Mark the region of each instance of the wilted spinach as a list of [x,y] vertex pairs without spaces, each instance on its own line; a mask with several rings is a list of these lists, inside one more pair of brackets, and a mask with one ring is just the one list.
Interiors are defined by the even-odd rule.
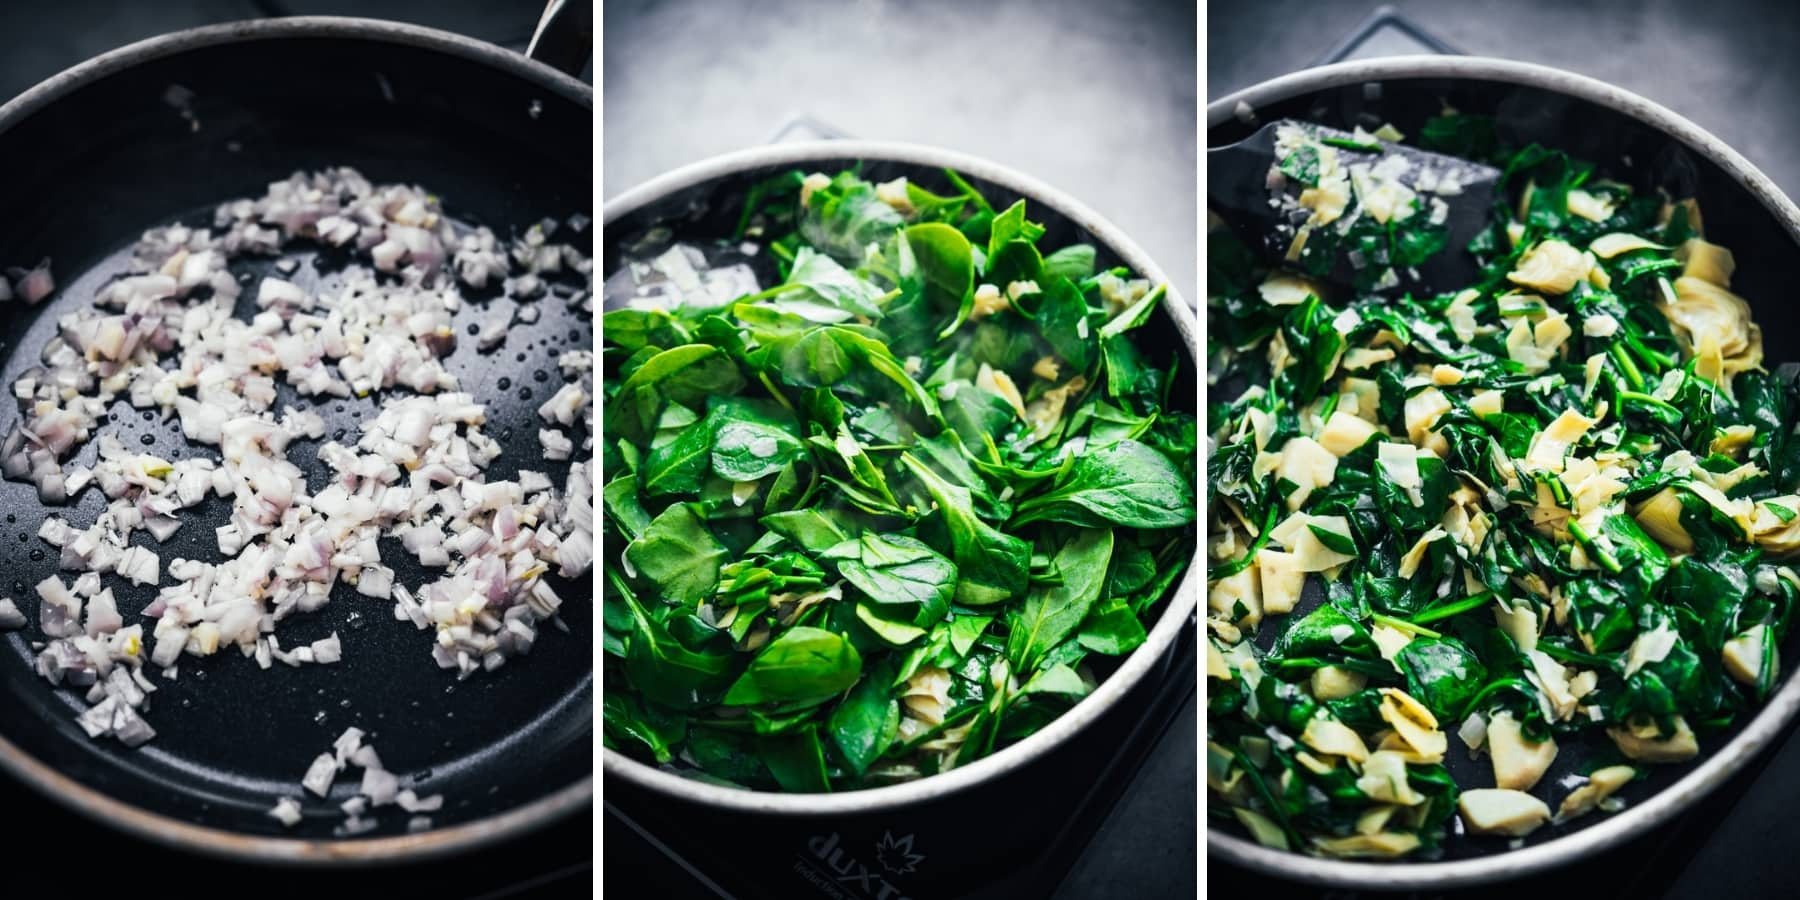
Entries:
[[[1739,260],[1707,241],[1696,204],[1668,200],[1654,185],[1611,180],[1601,168],[1546,146],[1507,147],[1492,118],[1450,112],[1422,124],[1419,144],[1496,165],[1505,172],[1489,226],[1467,247],[1445,247],[1430,217],[1455,192],[1415,176],[1392,183],[1366,162],[1388,136],[1333,143],[1287,139],[1269,188],[1311,227],[1284,264],[1266,265],[1227,227],[1209,234],[1210,385],[1208,675],[1208,780],[1211,809],[1268,845],[1343,857],[1429,855],[1444,839],[1460,790],[1437,756],[1481,743],[1508,716],[1532,748],[1612,740],[1611,758],[1643,766],[1699,754],[1699,745],[1749,716],[1774,687],[1800,581],[1800,444],[1792,436],[1800,390],[1763,358],[1762,337],[1730,285]],[[1063,476],[1016,499],[1014,520],[1090,525],[1122,510],[1160,507],[1136,487],[1159,479],[1115,477],[1091,448]],[[1367,275],[1439,253],[1471,253],[1482,275],[1473,284],[1373,285]],[[1416,747],[1395,723],[1400,694],[1437,721]],[[1530,791],[1555,810],[1569,790],[1544,778]],[[1360,274],[1344,287],[1310,280],[1342,263]],[[1399,748],[1409,753],[1399,768],[1373,758]],[[1108,584],[1136,580],[1117,564]]]
[[1191,412],[1169,405],[1171,382],[1188,374],[1136,342],[1167,293],[1119,268],[1103,270],[1093,245],[1051,246],[1022,201],[999,207],[954,172],[940,191],[910,182],[875,185],[851,170],[829,178],[786,172],[751,190],[729,246],[759,241],[765,288],[726,300],[709,292],[692,306],[657,300],[606,313],[604,547],[605,744],[657,764],[697,768],[696,776],[758,789],[826,792],[892,783],[962,765],[1033,734],[1088,694],[1119,658],[1145,643],[1149,622],[1194,557],[1198,430]]

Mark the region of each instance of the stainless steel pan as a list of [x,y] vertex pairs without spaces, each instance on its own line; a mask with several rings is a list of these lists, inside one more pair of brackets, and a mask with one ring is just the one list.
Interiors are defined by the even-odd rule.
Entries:
[[[605,203],[605,269],[614,270],[618,240],[660,222],[678,228],[742,197],[744,185],[789,168],[828,171],[859,161],[884,178],[905,174],[930,185],[949,166],[991,195],[1025,199],[1033,219],[1044,221],[1053,234],[1090,240],[1100,251],[1103,266],[1121,262],[1156,284],[1169,279],[1131,240],[1089,208],[1050,186],[989,161],[935,148],[869,140],[830,140],[747,149],[677,169]],[[1139,682],[1159,677],[1183,634],[1192,634],[1195,603],[1199,589],[1199,555],[1166,603],[1147,640],[1088,697],[1036,734],[971,765],[909,783],[836,794],[778,794],[718,787],[658,770],[606,748],[600,763],[608,778],[696,806],[740,814],[815,817],[879,814],[942,799],[1030,767],[1102,715]],[[1172,285],[1155,323],[1144,331],[1169,350],[1180,346],[1189,365],[1199,357],[1199,332],[1189,305]]]
[[[1784,268],[1800,248],[1800,209],[1749,161],[1704,129],[1650,100],[1598,80],[1539,65],[1475,57],[1409,56],[1334,64],[1279,77],[1218,100],[1208,105],[1208,144],[1213,147],[1239,139],[1253,127],[1248,121],[1291,116],[1333,124],[1372,114],[1415,134],[1418,123],[1448,103],[1463,112],[1493,113],[1515,138],[1558,147],[1617,173],[1699,199],[1709,238],[1732,248],[1743,263],[1735,289],[1748,299],[1765,334],[1769,367],[1800,358],[1780,336],[1800,330],[1800,308],[1785,302],[1791,281]],[[1702,743],[1703,754],[1695,763],[1658,769],[1650,780],[1626,789],[1627,810],[1539,830],[1522,848],[1508,851],[1502,842],[1456,841],[1441,861],[1386,863],[1341,861],[1272,850],[1220,829],[1208,832],[1209,854],[1237,865],[1315,884],[1386,890],[1448,889],[1522,876],[1573,863],[1646,832],[1686,810],[1784,737],[1800,705],[1800,680],[1788,678],[1750,721]],[[1545,783],[1551,783],[1583,756],[1564,752]],[[1784,657],[1797,660],[1800,634],[1790,634]],[[1451,767],[1467,753],[1453,749]]]

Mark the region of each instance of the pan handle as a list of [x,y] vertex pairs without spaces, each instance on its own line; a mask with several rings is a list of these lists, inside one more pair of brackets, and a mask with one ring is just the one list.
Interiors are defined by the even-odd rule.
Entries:
[[549,65],[573,77],[579,78],[591,58],[593,43],[593,4],[584,0],[549,0],[524,55],[532,59]]

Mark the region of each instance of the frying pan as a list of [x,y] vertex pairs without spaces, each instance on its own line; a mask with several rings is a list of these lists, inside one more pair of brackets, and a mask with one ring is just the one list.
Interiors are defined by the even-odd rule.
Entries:
[[[288,645],[338,632],[345,648],[341,664],[262,670],[235,652],[180,659],[178,680],[159,678],[147,717],[159,735],[138,750],[88,739],[73,721],[82,701],[33,673],[37,582],[56,571],[57,555],[35,533],[50,513],[85,527],[105,504],[93,490],[68,507],[44,507],[29,484],[0,481],[0,593],[17,599],[34,624],[0,636],[0,768],[91,817],[165,844],[244,860],[328,864],[414,859],[487,844],[588,806],[591,797],[591,587],[557,580],[566,632],[546,626],[532,653],[460,682],[429,659],[431,635],[393,619],[391,606],[339,589],[318,613],[290,618],[280,632]],[[83,63],[0,107],[0,260],[27,267],[49,256],[60,288],[39,307],[0,306],[0,379],[8,384],[31,365],[60,317],[92,302],[95,289],[124,268],[131,244],[147,228],[175,221],[207,225],[214,204],[260,193],[295,171],[352,165],[373,181],[418,184],[442,197],[446,213],[509,238],[543,217],[592,212],[592,89],[567,75],[489,44],[414,26],[345,18],[290,18],[206,27],[147,40]],[[591,347],[592,319],[549,297],[537,323],[512,327],[499,351],[483,355],[464,337],[445,364],[488,409],[488,432],[504,446],[487,475],[502,480],[531,467],[562,485],[569,464],[542,460],[534,408],[561,384],[554,358],[564,350]],[[308,763],[350,724],[364,729],[388,768],[447,799],[431,830],[408,834],[405,814],[386,808],[375,831],[349,840],[333,836],[354,779],[340,776],[329,803],[307,796],[305,821],[290,831],[265,814],[279,795],[296,796]],[[126,445],[174,459],[213,450],[185,445],[178,425],[119,404],[109,425]],[[149,545],[164,558],[219,559],[211,534],[230,512],[225,501],[210,497],[169,543]],[[276,404],[304,403],[325,417],[327,436],[349,436],[378,408],[369,400],[311,404],[284,393]],[[509,315],[513,300],[474,292],[454,321],[459,337],[490,314]],[[394,541],[383,540],[383,559],[407,585],[434,578]],[[297,281],[331,283],[337,262],[304,249]],[[108,580],[129,623],[155,593]],[[289,454],[317,490],[326,475],[310,441]],[[590,248],[592,236],[563,229],[554,239]],[[0,429],[11,430],[19,412],[8,402],[0,412]],[[251,262],[233,270],[258,279],[272,263]],[[91,441],[74,460],[91,464],[97,445]]]
[[[1342,127],[1388,120],[1409,135],[1447,104],[1462,112],[1493,114],[1504,137],[1517,146],[1534,141],[1598,163],[1604,172],[1643,189],[1662,187],[1674,197],[1698,197],[1708,238],[1732,249],[1741,263],[1732,288],[1748,300],[1765,334],[1766,367],[1797,361],[1792,343],[1779,338],[1800,329],[1800,308],[1787,301],[1787,265],[1800,245],[1800,209],[1740,154],[1695,124],[1638,95],[1597,80],[1538,65],[1478,57],[1406,56],[1329,65],[1287,75],[1215,101],[1208,108],[1208,146],[1231,144],[1255,128],[1246,119],[1302,118]],[[1264,848],[1235,831],[1209,830],[1209,852],[1236,865],[1318,884],[1391,890],[1451,888],[1524,876],[1578,861],[1643,833],[1684,811],[1783,737],[1800,707],[1800,682],[1785,674],[1765,706],[1727,732],[1701,740],[1702,755],[1685,765],[1650,767],[1651,777],[1620,792],[1628,807],[1615,815],[1594,813],[1560,826],[1545,826],[1527,838],[1520,849],[1508,850],[1504,839],[1451,836],[1441,861],[1376,863],[1324,859]],[[1558,802],[1568,788],[1559,786],[1607,741],[1589,734],[1584,741],[1559,741],[1560,753],[1535,793]],[[1445,761],[1460,785],[1486,786],[1493,776],[1455,745]],[[1790,631],[1781,658],[1800,659],[1799,629]],[[1264,629],[1261,639],[1270,642],[1280,627]]]
[[[609,790],[657,808],[669,821],[706,822],[711,833],[781,835],[751,846],[779,848],[791,831],[791,851],[802,856],[825,845],[868,848],[888,833],[917,835],[920,848],[930,847],[928,872],[904,878],[889,872],[895,890],[925,896],[917,884],[927,878],[962,892],[1034,855],[1042,828],[999,826],[1006,816],[1041,805],[1041,794],[1086,789],[1096,780],[1093,759],[1111,759],[1135,723],[1110,713],[1126,706],[1128,694],[1168,678],[1192,652],[1200,561],[1197,557],[1159,606],[1146,643],[1127,656],[1086,699],[1026,739],[974,763],[916,781],[834,794],[790,794],[727,788],[683,777],[603,747],[602,766]],[[860,163],[862,176],[877,182],[902,176],[931,190],[951,192],[942,170],[949,167],[964,176],[999,208],[1024,198],[1033,220],[1045,224],[1047,247],[1080,241],[1096,245],[1100,267],[1124,264],[1155,284],[1170,280],[1132,240],[1089,208],[1055,188],[994,162],[932,147],[885,141],[835,140],[772,145],[732,153],[679,168],[605,203],[601,273],[611,274],[621,267],[621,248],[654,228],[668,228],[678,240],[693,241],[730,237],[749,187],[768,177],[794,168],[831,173]],[[1153,359],[1178,354],[1185,373],[1199,356],[1196,316],[1173,285],[1151,323],[1136,333]],[[1170,404],[1197,413],[1196,381],[1177,379]],[[793,863],[770,852],[769,861],[791,874]],[[800,888],[790,884],[794,896],[809,896],[817,887]],[[756,881],[780,893],[766,875]]]

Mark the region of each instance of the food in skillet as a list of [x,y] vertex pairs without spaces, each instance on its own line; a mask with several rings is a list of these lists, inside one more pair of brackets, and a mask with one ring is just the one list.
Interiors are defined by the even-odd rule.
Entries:
[[[1546,824],[1619,807],[1614,793],[1652,767],[1695,758],[1701,740],[1748,716],[1772,691],[1800,580],[1786,563],[1800,547],[1800,442],[1792,435],[1800,401],[1793,386],[1763,368],[1762,338],[1745,301],[1732,292],[1733,254],[1706,240],[1694,201],[1637,192],[1555,149],[1498,147],[1490,119],[1449,114],[1426,125],[1424,146],[1504,166],[1503,200],[1488,228],[1467,248],[1482,264],[1480,280],[1400,294],[1388,270],[1413,249],[1442,247],[1432,209],[1444,198],[1379,176],[1375,153],[1322,144],[1304,132],[1288,135],[1274,202],[1301,205],[1318,254],[1274,270],[1256,261],[1230,229],[1209,233],[1210,380],[1220,401],[1210,408],[1207,785],[1213,817],[1238,822],[1265,845],[1339,857],[1430,857],[1451,830],[1519,838]],[[1311,277],[1329,270],[1335,253],[1357,253],[1363,274],[1356,289],[1328,289]],[[1583,744],[1586,762],[1573,778],[1545,777],[1562,749]],[[1444,763],[1455,755],[1482,759],[1469,776],[1454,780]]]
[[[136,244],[126,272],[98,288],[93,303],[63,315],[35,366],[11,384],[20,412],[0,447],[0,474],[35,483],[41,501],[71,508],[45,520],[37,536],[58,554],[61,571],[36,584],[36,598],[0,602],[0,627],[34,624],[40,674],[81,692],[90,705],[77,720],[88,734],[138,746],[156,734],[144,715],[157,688],[151,673],[175,679],[185,659],[236,650],[262,668],[337,663],[345,651],[338,635],[295,641],[293,624],[330,602],[372,604],[432,636],[435,664],[465,677],[530,650],[541,628],[555,624],[562,599],[548,578],[580,576],[592,566],[591,502],[589,444],[592,352],[574,348],[555,360],[565,382],[539,407],[541,452],[508,479],[486,477],[502,448],[486,431],[485,385],[464,385],[455,374],[458,318],[483,351],[497,349],[509,323],[536,321],[540,304],[556,302],[591,310],[590,259],[569,243],[586,224],[545,221],[505,244],[490,230],[452,222],[435,197],[414,186],[376,184],[342,167],[274,182],[263,197],[220,204],[207,228],[178,224],[152,229]],[[164,460],[120,439],[125,417],[175,419],[189,443],[184,458]],[[155,548],[200,518],[229,508],[229,520],[206,539],[206,559],[167,558]],[[326,436],[318,406],[356,404],[368,411],[359,428]],[[413,586],[401,583],[384,555],[399,551],[440,572]],[[37,303],[51,284],[45,266],[15,284],[22,299]],[[297,461],[314,456],[330,471],[310,484]],[[374,806],[393,802],[397,792],[375,778]],[[78,505],[88,490],[105,496],[98,513]]]
[[1146,623],[1194,553],[1196,420],[1168,403],[1181,369],[1132,342],[1166,292],[1123,269],[1097,270],[1092,246],[1043,247],[1044,227],[1027,219],[1023,201],[999,211],[953,172],[948,196],[900,180],[876,185],[847,170],[834,176],[788,172],[753,189],[733,240],[671,246],[665,229],[626,249],[627,264],[609,278],[603,324],[605,516],[605,744],[712,783],[801,792],[852,789],[923,777],[967,763],[1034,733],[1090,691],[1112,662],[1146,640]]

